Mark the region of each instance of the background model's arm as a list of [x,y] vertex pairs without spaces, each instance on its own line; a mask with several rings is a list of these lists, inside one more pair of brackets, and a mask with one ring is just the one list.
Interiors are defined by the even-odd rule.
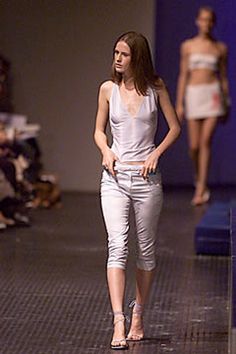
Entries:
[[151,172],[155,170],[158,164],[159,157],[173,144],[180,134],[180,124],[177,116],[164,83],[162,83],[162,88],[157,91],[159,99],[160,106],[163,113],[167,122],[169,130],[162,142],[158,145],[156,149],[150,154],[144,164],[141,174],[146,178],[149,172]]
[[187,43],[185,42],[181,44],[180,53],[180,64],[179,75],[177,84],[176,105],[176,110],[178,117],[181,121],[183,120],[184,112],[184,97],[188,76],[189,71],[188,70],[188,58]]
[[229,86],[227,76],[227,67],[228,51],[227,47],[222,43],[220,43],[221,57],[220,61],[219,72],[221,84],[222,90],[225,97],[228,97],[229,95]]
[[111,91],[112,86],[112,82],[108,81],[101,85],[99,92],[98,99],[98,106],[96,118],[96,122],[94,136],[95,141],[102,154],[102,165],[110,171],[114,176],[114,163],[117,158],[108,145],[108,141],[106,133],[106,128],[108,120],[109,108],[109,99]]

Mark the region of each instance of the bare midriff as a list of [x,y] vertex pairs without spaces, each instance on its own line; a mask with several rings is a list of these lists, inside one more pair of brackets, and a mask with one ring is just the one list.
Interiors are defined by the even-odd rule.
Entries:
[[217,81],[217,77],[216,72],[208,69],[195,69],[190,72],[188,80],[188,85],[208,84],[210,84],[216,81]]
[[143,165],[145,161],[124,161],[119,163],[122,163],[120,164],[133,165]]

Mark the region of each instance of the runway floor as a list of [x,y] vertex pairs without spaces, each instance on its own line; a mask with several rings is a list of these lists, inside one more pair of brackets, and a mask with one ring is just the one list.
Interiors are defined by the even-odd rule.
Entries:
[[[0,354],[107,354],[113,352],[109,348],[112,331],[112,315],[108,298],[105,274],[106,237],[99,207],[99,197],[94,194],[64,194],[64,205],[62,209],[32,211],[33,227],[25,229],[10,229],[0,233]],[[131,343],[127,353],[138,354],[170,353],[185,354],[226,354],[228,338],[228,282],[229,260],[227,257],[194,256],[193,236],[194,228],[205,208],[192,208],[189,204],[192,191],[188,189],[168,189],[165,193],[165,201],[160,223],[158,241],[158,268],[144,318],[146,339],[139,343]],[[130,259],[127,270],[126,311],[130,300],[134,298],[134,283],[133,279],[134,269],[134,231],[130,233]],[[232,190],[215,190],[214,199],[234,197]]]

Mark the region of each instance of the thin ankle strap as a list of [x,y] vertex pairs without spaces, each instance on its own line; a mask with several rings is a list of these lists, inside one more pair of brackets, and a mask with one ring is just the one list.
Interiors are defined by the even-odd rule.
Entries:
[[129,307],[129,308],[133,308],[133,314],[137,314],[141,315],[143,311],[144,306],[140,304],[136,303],[136,300],[134,300],[130,302]]
[[122,311],[114,311],[113,314],[115,316],[120,315],[124,316],[124,312]]
[[[125,316],[124,312],[120,311],[115,311],[113,312],[114,320],[114,325],[115,325],[119,322],[124,322],[126,320],[126,316]],[[119,316],[117,320],[116,316]]]

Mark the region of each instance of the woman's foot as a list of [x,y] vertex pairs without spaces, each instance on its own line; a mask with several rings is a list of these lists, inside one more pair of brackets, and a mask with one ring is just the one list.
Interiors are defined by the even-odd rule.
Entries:
[[201,191],[196,190],[195,194],[191,202],[192,205],[195,206],[199,206],[204,204],[208,202],[210,198],[210,192],[207,188]]
[[130,307],[133,307],[131,324],[128,336],[127,335],[127,340],[132,341],[139,341],[143,339],[144,337],[143,323],[142,319],[143,307],[142,305],[138,304],[134,301],[130,304]]
[[125,317],[123,312],[114,312],[114,330],[113,337],[111,343],[111,349],[116,350],[124,350],[128,349],[129,346],[128,345],[125,336]]

